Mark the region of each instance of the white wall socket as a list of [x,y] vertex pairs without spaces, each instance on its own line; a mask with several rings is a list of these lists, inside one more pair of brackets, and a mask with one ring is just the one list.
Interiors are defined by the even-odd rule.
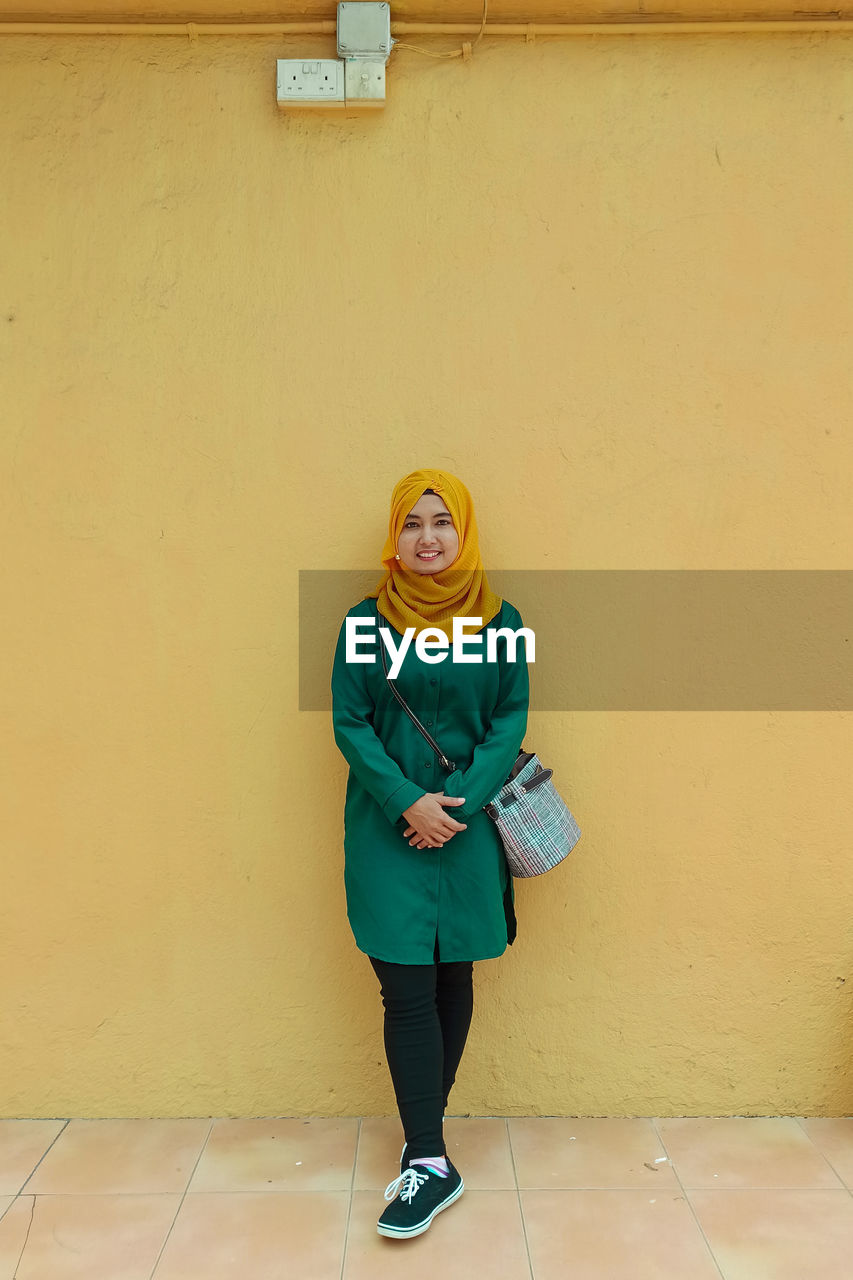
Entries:
[[345,106],[344,63],[336,59],[313,60],[305,59],[278,59],[277,64],[277,101],[280,108],[290,108],[302,105],[312,107],[323,105],[334,107]]

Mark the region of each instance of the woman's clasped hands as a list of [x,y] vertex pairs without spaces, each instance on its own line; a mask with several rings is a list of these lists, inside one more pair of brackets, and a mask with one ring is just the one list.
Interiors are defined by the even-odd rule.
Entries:
[[467,829],[467,824],[458,822],[443,807],[464,805],[465,797],[449,797],[441,793],[426,793],[402,812],[409,824],[403,836],[409,839],[409,844],[420,849],[428,847],[441,847],[457,832]]

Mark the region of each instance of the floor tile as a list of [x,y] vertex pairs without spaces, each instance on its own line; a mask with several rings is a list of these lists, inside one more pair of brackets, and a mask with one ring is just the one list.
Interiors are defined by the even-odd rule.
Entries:
[[[21,1196],[0,1223],[0,1275],[22,1280],[148,1280],[180,1203],[180,1195],[74,1195]],[[22,1247],[24,1253],[13,1270]]]
[[448,1118],[445,1124],[445,1144],[449,1157],[461,1173],[467,1190],[515,1190],[516,1183],[506,1122],[503,1118],[480,1117]]
[[800,1118],[799,1122],[812,1142],[829,1162],[847,1187],[853,1190],[853,1117],[824,1117],[819,1118]]
[[401,1152],[405,1138],[399,1118],[395,1117],[366,1117],[362,1120],[359,1138],[354,1187],[361,1190],[383,1190],[398,1173]]
[[839,1188],[840,1181],[796,1121],[790,1117],[701,1117],[695,1118],[658,1119],[657,1128],[684,1188]]
[[652,1195],[648,1190],[629,1189],[541,1191],[530,1190],[520,1193],[534,1275],[540,1280],[634,1280],[720,1280],[719,1273],[684,1195],[668,1184]]
[[850,1280],[853,1269],[853,1199],[846,1190],[694,1190],[688,1196],[726,1280]]
[[21,1188],[53,1141],[66,1124],[65,1120],[20,1120],[2,1119],[0,1123],[0,1195],[15,1195]]
[[69,1123],[25,1187],[28,1194],[80,1194],[181,1192],[185,1190],[210,1127],[208,1119],[74,1119]]
[[285,1193],[237,1193],[187,1194],[154,1275],[154,1280],[233,1280],[237,1277],[249,1277],[253,1280],[281,1280],[285,1277],[301,1280],[340,1280],[349,1196],[347,1192]]
[[584,1187],[647,1188],[652,1192],[675,1188],[679,1186],[650,1119],[596,1118],[511,1118],[508,1123],[519,1187],[544,1189]]
[[461,1197],[438,1215],[425,1233],[409,1240],[395,1240],[380,1236],[376,1229],[377,1220],[387,1205],[381,1193],[373,1191],[356,1191],[353,1196],[343,1280],[422,1280],[467,1280],[479,1276],[509,1280],[531,1280],[516,1191],[468,1191],[467,1186]]
[[[514,1189],[515,1181],[505,1121],[501,1118],[483,1117],[449,1117],[444,1124],[445,1144],[450,1158],[462,1175],[466,1187],[475,1190],[498,1189]],[[383,1190],[398,1173],[401,1149],[405,1140],[398,1117],[380,1117],[363,1119],[359,1141],[355,1186],[359,1190]]]
[[354,1118],[289,1118],[257,1119],[216,1119],[190,1188],[191,1192],[232,1191],[316,1191],[351,1190],[359,1121]]
[[13,1277],[26,1240],[35,1198],[31,1196],[23,1196],[11,1201],[0,1221],[0,1277],[4,1280],[9,1280]]

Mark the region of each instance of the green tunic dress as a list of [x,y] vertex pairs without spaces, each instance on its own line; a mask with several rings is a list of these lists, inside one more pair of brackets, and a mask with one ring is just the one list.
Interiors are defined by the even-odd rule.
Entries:
[[[523,636],[518,639],[513,663],[508,658],[506,637],[496,636],[496,662],[486,662],[486,633],[502,627],[515,631],[523,625],[519,612],[505,599],[496,617],[476,635],[484,637],[479,650],[468,645],[467,653],[482,652],[482,663],[454,663],[450,649],[438,663],[422,662],[411,643],[397,677],[398,691],[457,768],[449,774],[393,696],[386,679],[378,649],[380,626],[390,629],[396,646],[403,638],[378,611],[376,598],[368,597],[348,611],[347,617],[373,618],[374,630],[362,629],[359,653],[375,655],[372,664],[345,662],[345,621],[338,637],[331,680],[334,738],[350,767],[345,799],[345,885],[348,919],[359,950],[389,963],[433,964],[437,940],[440,961],[478,960],[498,957],[515,936],[514,889],[497,829],[482,807],[500,790],[516,759],[527,727],[529,680]],[[448,806],[446,812],[468,826],[439,848],[418,849],[408,844],[404,811],[426,792],[466,797],[464,806]],[[373,647],[363,644],[372,635]]]

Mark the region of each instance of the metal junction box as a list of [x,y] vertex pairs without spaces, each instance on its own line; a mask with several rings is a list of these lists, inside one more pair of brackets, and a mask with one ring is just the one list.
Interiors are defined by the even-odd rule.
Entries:
[[337,51],[340,58],[362,58],[386,61],[391,52],[390,7],[389,3],[341,3],[337,4]]

